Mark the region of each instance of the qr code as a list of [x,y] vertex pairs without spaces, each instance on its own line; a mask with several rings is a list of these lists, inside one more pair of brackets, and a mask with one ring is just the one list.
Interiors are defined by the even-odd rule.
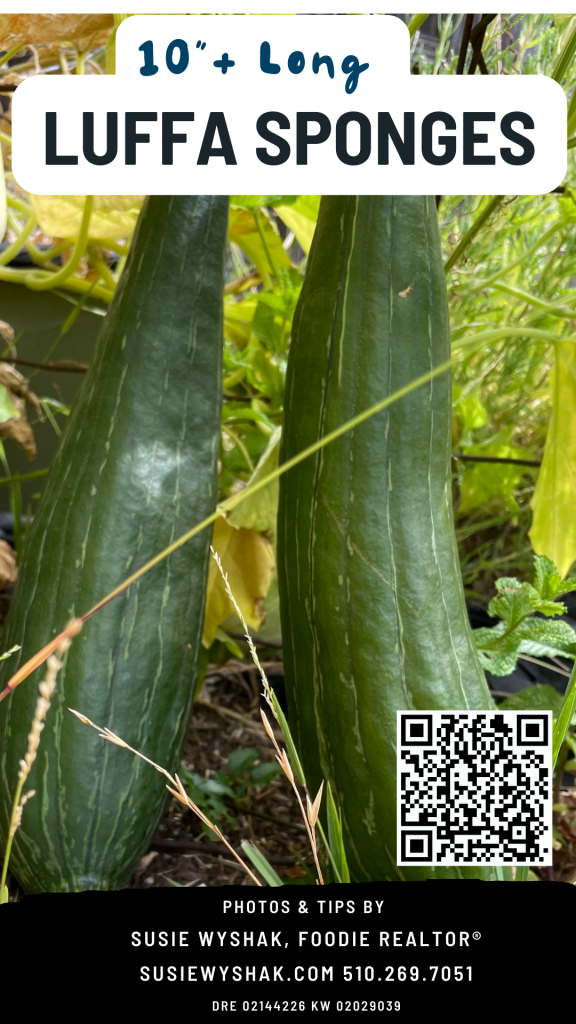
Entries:
[[398,838],[397,865],[459,865],[550,864],[552,859],[552,729],[551,712],[482,711],[413,713],[401,711],[398,715],[397,778]]

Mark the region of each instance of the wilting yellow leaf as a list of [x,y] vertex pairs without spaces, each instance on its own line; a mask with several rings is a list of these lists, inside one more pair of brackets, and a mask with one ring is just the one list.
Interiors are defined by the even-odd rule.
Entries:
[[534,513],[530,537],[536,554],[547,555],[555,564],[563,578],[576,558],[576,348],[573,343],[558,343],[555,348],[555,364],[553,384],[553,410],[548,429],[544,456],[532,502]]
[[[252,496],[248,496],[228,517],[228,523],[237,529],[244,528],[266,532],[275,530],[277,517],[279,485],[279,481],[275,480]],[[279,449],[281,434],[281,427],[277,427],[271,436],[268,444],[246,486],[249,487],[265,477],[278,466]]]
[[13,14],[0,14],[0,50],[8,51],[19,45],[31,44],[53,46],[59,43],[72,42],[78,45],[82,53],[105,42],[114,26],[113,15],[100,13],[80,14],[76,13],[58,14]]
[[[257,631],[263,620],[262,606],[273,577],[275,563],[272,545],[264,535],[254,530],[235,529],[222,517],[215,522],[212,545],[220,558],[232,592],[241,609],[249,627]],[[217,566],[212,558],[210,565],[207,592],[207,601],[202,642],[207,649],[211,646],[218,628],[234,611]]]
[[309,253],[314,233],[316,226],[316,222],[297,210],[292,206],[280,206],[275,208],[275,211],[285,224],[294,234],[303,251],[307,254]]
[[[95,196],[89,234],[90,238],[122,238],[130,236],[134,229],[144,196]],[[45,233],[53,237],[72,239],[78,235],[84,207],[86,196],[49,196],[31,195],[32,205],[40,226]]]

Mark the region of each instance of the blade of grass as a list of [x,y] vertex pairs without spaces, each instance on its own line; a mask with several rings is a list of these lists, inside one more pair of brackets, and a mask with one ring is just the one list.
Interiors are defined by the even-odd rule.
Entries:
[[252,864],[259,872],[270,887],[280,887],[284,884],[282,880],[275,870],[262,853],[257,848],[247,841],[242,841],[242,847],[243,851]]

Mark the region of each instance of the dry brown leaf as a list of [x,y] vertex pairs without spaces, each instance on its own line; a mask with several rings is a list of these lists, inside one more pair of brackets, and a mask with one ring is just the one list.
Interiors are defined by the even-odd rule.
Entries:
[[17,370],[11,365],[4,362],[0,362],[0,384],[4,385],[12,395],[21,399],[32,408],[40,420],[43,420],[43,411],[37,395],[30,390],[28,380]]
[[0,424],[0,436],[3,438],[11,438],[24,449],[29,460],[33,460],[36,455],[36,445],[32,429],[26,420],[24,410],[19,418],[14,417],[6,420]]
[[66,42],[73,42],[82,53],[105,43],[114,26],[113,15],[96,13],[86,14],[13,14],[0,14],[0,49],[7,51],[12,49],[17,45],[53,45]]
[[0,336],[7,344],[11,346],[13,344],[15,335],[14,329],[9,324],[5,322],[0,320]]
[[17,578],[18,572],[16,565],[15,556],[14,552],[8,543],[4,540],[0,540],[0,590],[6,586],[15,582]]

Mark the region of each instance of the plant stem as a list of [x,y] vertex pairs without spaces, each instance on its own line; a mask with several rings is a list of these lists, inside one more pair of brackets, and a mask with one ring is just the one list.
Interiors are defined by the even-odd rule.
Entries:
[[459,259],[470,243],[493,213],[497,210],[505,197],[502,195],[493,196],[481,212],[446,261],[445,266],[446,273],[448,273]]
[[408,25],[409,34],[411,39],[415,34],[422,26],[429,16],[429,14],[415,14],[412,18]]
[[552,751],[553,763],[553,769],[555,768],[563,742],[571,724],[576,708],[576,662],[574,663],[567,687],[561,712],[556,723],[553,736],[553,747]]
[[26,474],[17,475],[0,478],[0,485],[11,485],[15,483],[18,483],[45,476],[50,472],[48,468],[43,469],[39,469]]
[[12,845],[16,829],[15,823],[25,778],[21,776],[18,781],[15,792],[10,819],[8,837],[4,853],[2,872],[0,883],[0,892],[2,892],[5,886]]

